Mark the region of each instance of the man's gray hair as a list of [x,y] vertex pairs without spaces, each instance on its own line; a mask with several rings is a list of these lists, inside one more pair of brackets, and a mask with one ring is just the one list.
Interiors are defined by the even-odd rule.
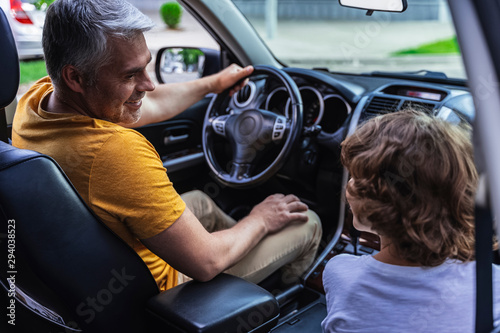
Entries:
[[121,0],[56,0],[47,10],[42,40],[46,63],[47,71],[55,86],[60,85],[63,66],[74,65],[85,78],[88,84],[94,84],[99,69],[109,61],[110,54],[107,42],[109,38],[119,38],[128,39],[151,29],[154,25],[153,21],[128,2]]

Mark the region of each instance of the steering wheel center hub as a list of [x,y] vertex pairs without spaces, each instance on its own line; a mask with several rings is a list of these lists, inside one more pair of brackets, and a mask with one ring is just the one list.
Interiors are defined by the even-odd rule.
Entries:
[[263,120],[261,114],[257,111],[250,110],[252,111],[246,111],[239,115],[235,123],[235,128],[236,130],[234,134],[236,141],[241,144],[250,144],[257,140],[262,129],[263,124]]
[[239,127],[239,131],[241,134],[246,136],[247,135],[251,134],[254,130],[256,126],[256,122],[253,118],[249,117],[245,117],[240,123]]

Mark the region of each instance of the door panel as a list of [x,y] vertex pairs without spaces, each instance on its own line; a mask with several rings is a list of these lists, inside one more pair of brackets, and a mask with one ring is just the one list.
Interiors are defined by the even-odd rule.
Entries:
[[167,121],[136,128],[136,130],[145,136],[154,146],[161,158],[167,170],[169,177],[174,183],[174,185],[179,192],[183,186],[182,182],[189,179],[194,180],[192,175],[208,174],[205,164],[202,147],[202,128],[206,110],[211,100],[211,96],[207,96],[202,100],[175,117]]

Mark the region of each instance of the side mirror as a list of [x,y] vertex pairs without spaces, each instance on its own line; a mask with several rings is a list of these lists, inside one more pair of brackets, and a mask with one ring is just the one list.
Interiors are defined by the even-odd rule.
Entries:
[[201,48],[181,47],[167,47],[159,50],[156,59],[155,70],[158,82],[163,83],[183,82],[197,79],[201,77],[215,73],[219,71],[219,51]]
[[342,6],[355,8],[368,10],[368,14],[374,11],[399,12],[404,12],[407,8],[407,0],[339,0],[340,5]]

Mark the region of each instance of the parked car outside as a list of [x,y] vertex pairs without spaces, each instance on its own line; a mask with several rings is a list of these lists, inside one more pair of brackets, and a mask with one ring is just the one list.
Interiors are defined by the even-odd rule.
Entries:
[[0,7],[5,13],[7,17],[15,39],[18,52],[20,59],[27,59],[42,58],[43,56],[42,41],[42,32],[45,16],[45,10],[38,10],[33,3],[35,1],[23,0],[0,0]]

